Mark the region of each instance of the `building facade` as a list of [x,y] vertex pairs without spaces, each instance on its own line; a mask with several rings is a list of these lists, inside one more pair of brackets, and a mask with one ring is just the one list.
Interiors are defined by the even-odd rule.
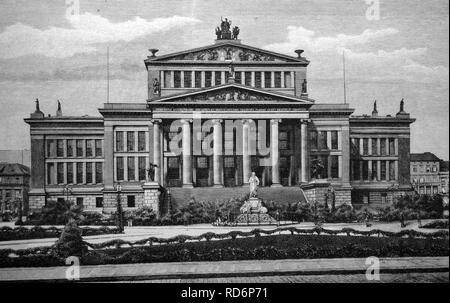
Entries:
[[[202,199],[226,199],[248,193],[248,179],[253,171],[260,180],[260,194],[263,199],[272,199],[280,203],[305,200],[310,201],[323,201],[326,191],[333,187],[336,204],[349,203],[383,203],[385,196],[403,193],[410,190],[409,153],[410,124],[414,121],[403,109],[403,100],[400,112],[394,116],[381,117],[374,113],[370,116],[352,116],[353,110],[349,104],[333,103],[334,97],[320,104],[308,95],[307,68],[310,62],[304,57],[302,50],[296,50],[296,57],[280,54],[243,44],[235,35],[219,35],[213,45],[159,56],[156,49],[151,49],[151,55],[144,61],[148,74],[148,100],[136,103],[106,103],[99,111],[100,117],[74,117],[62,115],[60,106],[55,116],[47,116],[37,108],[26,121],[30,126],[32,162],[31,173],[30,209],[37,210],[49,199],[66,198],[93,210],[112,210],[119,198],[125,209],[147,205],[147,196],[159,195],[156,208],[164,213],[166,201],[178,206],[192,196]],[[146,186],[151,181],[158,185],[158,193],[147,193]],[[154,177],[147,176],[150,166],[154,167]]]
[[411,183],[413,184],[415,191],[421,194],[433,195],[436,194],[448,194],[448,164],[444,161],[443,161],[434,154],[430,152],[425,152],[423,153],[412,153],[411,156],[410,166],[411,172]]
[[28,167],[17,163],[5,163],[0,162],[0,213],[2,214],[6,211],[17,212],[20,206],[26,213],[28,210],[28,195],[30,180],[30,171]]

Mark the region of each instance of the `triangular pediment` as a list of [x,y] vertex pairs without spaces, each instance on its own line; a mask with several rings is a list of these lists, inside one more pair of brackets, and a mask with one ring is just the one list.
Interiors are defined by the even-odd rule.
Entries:
[[293,95],[285,94],[246,86],[234,83],[225,84],[213,87],[201,89],[189,92],[157,98],[150,101],[149,103],[171,103],[169,104],[179,103],[183,104],[190,103],[206,103],[215,104],[222,103],[241,104],[272,103],[284,103],[297,104],[312,105],[314,101],[305,97],[298,97]]
[[168,62],[173,61],[177,62],[184,61],[207,62],[211,61],[214,62],[228,61],[239,62],[263,62],[286,63],[298,63],[309,64],[309,61],[304,58],[298,58],[265,50],[247,45],[241,44],[235,40],[226,40],[226,41],[203,47],[188,50],[155,57],[150,56],[145,62]]

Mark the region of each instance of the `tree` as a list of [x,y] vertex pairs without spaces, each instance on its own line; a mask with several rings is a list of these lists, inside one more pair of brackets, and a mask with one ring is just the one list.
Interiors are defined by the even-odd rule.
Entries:
[[68,223],[66,224],[62,233],[60,237],[54,246],[54,252],[57,256],[62,258],[66,258],[70,256],[75,256],[80,257],[87,251],[87,247],[85,243],[82,238],[81,229],[77,225],[75,219],[70,218]]

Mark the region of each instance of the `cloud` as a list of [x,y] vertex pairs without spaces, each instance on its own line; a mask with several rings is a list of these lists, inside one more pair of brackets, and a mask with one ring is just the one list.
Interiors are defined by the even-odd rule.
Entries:
[[[372,42],[380,42],[384,39],[399,33],[398,29],[390,28],[375,30],[368,29],[359,34],[352,35],[344,34],[338,34],[334,36],[318,36],[315,32],[302,27],[288,26],[287,30],[288,34],[285,42],[271,44],[263,47],[270,50],[290,54],[296,49],[304,49],[307,57],[313,62],[309,70],[311,78],[325,79],[338,78],[342,77],[342,55],[345,51],[348,74],[348,79],[365,80],[397,80],[425,82],[448,81],[449,66],[428,66],[419,62],[427,55],[427,48],[417,48],[413,49],[403,48],[389,51],[381,49],[374,49]],[[361,51],[362,48],[371,49],[370,51]]]
[[51,27],[47,29],[38,29],[22,23],[16,23],[7,27],[0,35],[0,58],[6,59],[29,55],[42,55],[50,57],[61,58],[71,57],[76,54],[93,52],[97,51],[96,44],[103,43],[109,43],[123,41],[128,42],[138,38],[154,33],[166,31],[176,27],[183,26],[200,22],[198,19],[188,17],[176,16],[165,18],[158,18],[148,21],[139,17],[135,17],[131,20],[117,23],[113,23],[101,16],[87,13],[77,16],[72,16],[67,19],[72,28]]

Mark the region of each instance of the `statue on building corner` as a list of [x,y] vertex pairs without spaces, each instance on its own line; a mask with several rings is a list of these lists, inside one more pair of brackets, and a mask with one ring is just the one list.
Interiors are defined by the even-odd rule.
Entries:
[[36,112],[40,112],[39,100],[37,97],[35,101],[36,107]]
[[219,25],[217,28],[216,26],[215,33],[218,41],[219,40],[222,38],[222,34]]
[[153,92],[154,94],[159,95],[161,90],[161,88],[159,80],[156,78],[154,78],[153,83]]
[[233,39],[237,40],[238,38],[238,37],[240,30],[238,26],[234,26],[233,28],[232,35],[232,39]]
[[400,112],[404,112],[404,99],[402,98],[400,102]]
[[307,81],[305,78],[304,81],[302,83],[302,94],[307,94]]

